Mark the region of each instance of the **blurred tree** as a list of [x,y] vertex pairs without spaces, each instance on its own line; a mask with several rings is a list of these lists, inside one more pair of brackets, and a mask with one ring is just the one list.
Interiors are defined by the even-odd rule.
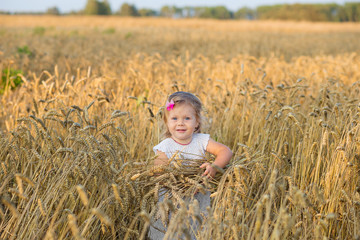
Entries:
[[84,13],[84,8],[83,10],[77,11],[73,10],[66,14],[71,15],[83,15]]
[[124,3],[120,8],[117,13],[118,15],[123,16],[139,16],[139,14],[135,6],[133,5],[127,4],[129,3]]
[[51,15],[60,15],[60,13],[59,9],[55,6],[54,7],[48,8],[46,12],[46,14]]
[[345,15],[349,22],[350,21],[356,22],[360,21],[360,3],[345,3],[344,8]]
[[256,14],[254,10],[246,7],[239,9],[238,11],[234,13],[234,18],[237,19],[246,19],[250,20],[255,19]]
[[182,8],[179,8],[175,6],[163,6],[160,11],[160,16],[166,17],[170,17],[175,18],[183,17],[182,10]]
[[171,12],[171,8],[168,6],[163,6],[160,11],[160,16],[166,17],[170,17],[174,14]]
[[84,14],[87,15],[95,15],[99,14],[99,5],[97,0],[88,0],[84,10]]
[[218,6],[213,8],[213,12],[214,18],[219,19],[228,19],[232,18],[232,14],[226,7],[222,6]]
[[290,5],[285,3],[284,5],[262,6],[257,7],[257,15],[259,19],[275,19],[286,20],[309,21],[338,21],[346,19],[347,14],[345,13],[346,11],[342,10],[340,6],[336,4],[294,4]]
[[88,0],[84,10],[83,13],[86,15],[111,15],[111,10],[110,5],[107,0],[97,1],[99,0]]
[[97,14],[102,15],[111,15],[112,13],[110,5],[108,1],[109,0],[103,0],[102,2],[98,2],[99,6],[99,13]]
[[200,7],[202,8],[198,8],[198,17],[203,18],[213,18],[213,15],[212,8],[208,7]]
[[190,17],[194,17],[198,16],[196,14],[196,9],[193,7],[186,7],[182,8],[183,17],[192,18]]
[[140,16],[145,17],[152,16],[156,16],[157,14],[157,12],[155,10],[143,8],[144,9],[139,9],[138,13],[139,13]]
[[349,19],[347,15],[344,7],[342,6],[341,6],[338,11],[338,12],[337,16],[340,22],[350,21],[349,20]]
[[209,18],[224,19],[228,19],[232,18],[232,14],[226,7],[222,6],[219,6],[215,7],[208,7],[198,8],[197,10],[199,14],[197,15],[201,18]]

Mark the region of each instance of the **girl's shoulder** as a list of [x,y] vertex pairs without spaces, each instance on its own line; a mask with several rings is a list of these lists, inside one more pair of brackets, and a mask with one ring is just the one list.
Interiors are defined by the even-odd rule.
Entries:
[[161,145],[159,144],[164,145],[171,143],[173,141],[172,138],[167,138],[163,140],[157,145]]
[[194,133],[193,136],[193,140],[200,141],[209,141],[210,137],[210,135],[209,134],[199,133]]
[[171,138],[167,138],[163,140],[160,143],[153,147],[153,149],[156,153],[157,150],[163,151],[161,152],[165,152],[169,147],[172,143],[172,139]]
[[198,145],[202,146],[202,148],[206,149],[207,146],[210,139],[210,135],[208,134],[199,133],[195,133],[193,134],[192,145],[195,146],[200,146]]

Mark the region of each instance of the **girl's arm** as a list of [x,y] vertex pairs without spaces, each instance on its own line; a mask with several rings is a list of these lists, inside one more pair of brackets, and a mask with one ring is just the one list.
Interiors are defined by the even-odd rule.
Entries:
[[168,163],[168,158],[164,152],[158,151],[156,153],[157,157],[154,161],[154,165],[163,165]]
[[[231,158],[233,154],[231,150],[226,146],[222,144],[217,142],[210,138],[207,147],[206,151],[216,156],[215,160],[213,164],[220,168],[224,168],[230,161]],[[217,171],[215,166],[214,168],[211,163],[205,163],[200,166],[200,168],[205,168],[205,172],[204,170],[203,176],[207,175],[211,177],[214,177]]]

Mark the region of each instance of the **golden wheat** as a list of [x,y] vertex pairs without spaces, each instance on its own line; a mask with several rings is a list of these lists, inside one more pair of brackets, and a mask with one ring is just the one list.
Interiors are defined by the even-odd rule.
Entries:
[[[5,132],[0,134],[0,218],[0,239],[7,239],[16,236],[20,239],[32,239],[41,236],[46,239],[64,239],[69,237],[89,239],[144,239],[153,218],[159,218],[168,228],[166,238],[170,239],[195,234],[197,239],[303,239],[308,238],[355,239],[360,235],[359,156],[359,74],[358,24],[259,22],[196,20],[180,20],[99,18],[57,17],[0,16],[3,49],[0,70],[22,68],[22,86],[1,95],[0,128]],[[201,178],[200,161],[185,165],[176,153],[165,166],[153,166],[154,156],[152,148],[162,139],[164,100],[171,92],[179,90],[194,92],[204,103],[203,130],[235,152],[231,163],[212,180]],[[211,191],[212,204],[205,219],[199,216],[199,204],[184,197],[206,189]],[[24,38],[35,55],[29,56],[14,52],[23,45]],[[115,27],[115,35],[101,34],[103,27]],[[190,231],[191,220],[201,225],[197,233]],[[156,204],[163,188],[168,189],[162,203]],[[45,26],[44,36],[37,35],[34,28]],[[81,47],[85,38],[95,42],[85,49]],[[51,28],[55,21],[59,22],[59,28]],[[213,161],[212,155],[202,161]],[[272,30],[278,31],[279,35],[273,35]],[[74,45],[67,40],[72,36]]]

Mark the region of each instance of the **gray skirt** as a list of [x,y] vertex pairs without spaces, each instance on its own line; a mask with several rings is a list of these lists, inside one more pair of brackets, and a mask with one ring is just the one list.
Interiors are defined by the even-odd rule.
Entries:
[[[164,238],[166,234],[167,228],[159,217],[152,220],[149,230],[148,237],[152,240],[172,239],[170,238]],[[208,191],[204,194],[200,193],[196,193],[192,199],[184,199],[185,202],[189,204],[196,199],[198,201],[200,214],[202,217],[204,222],[205,218],[208,214],[207,207],[210,207],[210,192]],[[192,240],[197,239],[196,234],[199,229],[199,225],[198,221],[194,221],[191,217],[189,220],[190,224],[190,228],[188,232]],[[157,205],[158,205],[163,202],[164,198],[164,189],[160,189],[159,199]],[[185,239],[185,235],[177,233],[177,239]],[[176,221],[176,219],[171,219],[172,215],[170,211],[169,216],[169,226],[172,220]]]

